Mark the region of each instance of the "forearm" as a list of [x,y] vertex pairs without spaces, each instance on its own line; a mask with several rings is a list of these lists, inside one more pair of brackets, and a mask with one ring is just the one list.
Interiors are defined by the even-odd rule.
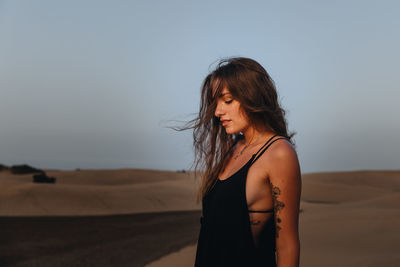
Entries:
[[281,248],[278,248],[276,252],[277,252],[277,267],[299,267],[300,255],[300,244],[299,241],[291,243],[291,244]]

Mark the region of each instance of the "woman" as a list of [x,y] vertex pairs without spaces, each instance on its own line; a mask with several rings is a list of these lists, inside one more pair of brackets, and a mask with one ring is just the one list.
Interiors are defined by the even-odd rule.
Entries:
[[202,177],[202,182],[197,199],[202,201],[201,227],[198,242],[195,263],[195,267],[230,266],[241,266],[246,267],[259,266],[298,267],[300,248],[298,232],[298,221],[301,186],[300,168],[292,139],[293,134],[288,135],[284,109],[280,107],[276,90],[273,82],[264,68],[254,60],[247,58],[229,58],[221,61],[215,70],[206,77],[202,86],[200,112],[194,123],[194,141],[196,156],[196,169],[201,162],[204,170]]

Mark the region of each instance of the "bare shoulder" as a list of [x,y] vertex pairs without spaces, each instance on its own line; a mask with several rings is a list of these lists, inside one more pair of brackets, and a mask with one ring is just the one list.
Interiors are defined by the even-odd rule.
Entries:
[[269,148],[269,160],[292,160],[296,159],[297,161],[297,154],[295,149],[291,143],[287,139],[283,138],[280,139],[275,141]]
[[273,139],[276,140],[270,146],[266,152],[261,156],[259,160],[262,165],[266,166],[267,175],[270,180],[276,178],[286,176],[299,177],[300,173],[300,168],[297,153],[295,149],[291,143],[286,139],[278,139],[280,140]]

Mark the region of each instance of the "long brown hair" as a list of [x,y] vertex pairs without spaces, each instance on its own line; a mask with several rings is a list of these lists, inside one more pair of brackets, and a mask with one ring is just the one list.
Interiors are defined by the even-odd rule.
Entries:
[[287,138],[295,148],[295,144],[292,138],[296,133],[288,133],[287,124],[285,117],[285,110],[279,105],[278,96],[274,82],[265,69],[257,62],[249,58],[239,57],[221,59],[215,69],[207,75],[202,84],[201,91],[200,109],[197,117],[189,122],[182,128],[174,127],[172,128],[179,131],[193,129],[193,144],[195,152],[195,158],[193,164],[195,164],[195,176],[200,168],[204,170],[201,175],[201,184],[197,196],[197,203],[201,200],[213,186],[217,180],[219,172],[224,168],[228,161],[229,157],[233,153],[232,148],[243,136],[239,133],[232,135],[227,134],[221,124],[218,117],[214,115],[217,103],[217,99],[223,89],[227,87],[234,99],[238,100],[250,123],[258,129],[263,129],[267,128],[279,135]]

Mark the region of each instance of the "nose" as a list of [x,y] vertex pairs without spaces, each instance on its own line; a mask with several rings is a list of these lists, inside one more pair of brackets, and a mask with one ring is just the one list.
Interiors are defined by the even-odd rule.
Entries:
[[220,101],[218,101],[215,111],[214,115],[217,117],[221,117],[222,114],[223,116],[222,104],[221,106]]

